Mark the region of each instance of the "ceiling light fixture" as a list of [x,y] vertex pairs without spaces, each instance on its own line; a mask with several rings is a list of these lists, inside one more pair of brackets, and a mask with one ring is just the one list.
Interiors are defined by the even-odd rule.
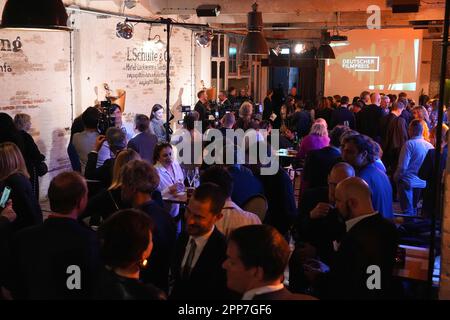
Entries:
[[330,34],[326,30],[322,30],[321,44],[317,51],[317,59],[321,60],[330,59],[335,59],[335,55],[330,45]]
[[305,49],[305,45],[300,43],[297,43],[294,48],[294,52],[297,54],[298,54],[302,53]]
[[206,31],[204,32],[200,32],[195,34],[196,44],[200,47],[204,48],[209,47],[214,37],[212,31]]
[[131,9],[135,7],[139,1],[137,0],[125,0],[124,2],[124,6],[125,6],[129,9]]
[[263,23],[262,17],[262,13],[257,10],[258,6],[256,2],[252,6],[252,11],[247,14],[248,20],[247,26],[248,32],[244,39],[242,48],[244,54],[263,55],[269,55],[269,49],[266,41],[262,33]]
[[116,26],[116,36],[120,38],[129,39],[130,39],[133,37],[134,27],[131,23],[127,22],[118,22]]

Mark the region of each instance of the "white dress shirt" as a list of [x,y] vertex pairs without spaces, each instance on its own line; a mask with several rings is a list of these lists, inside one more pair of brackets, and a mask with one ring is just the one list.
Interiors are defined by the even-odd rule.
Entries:
[[[163,197],[170,194],[169,187],[178,182],[184,182],[184,175],[182,170],[178,162],[175,159],[172,163],[172,168],[175,176],[173,177],[169,171],[165,168],[158,162],[155,166],[160,178],[160,181],[158,189],[161,193]],[[165,204],[166,208],[169,212],[172,217],[177,216],[179,211],[179,204]]]
[[252,289],[244,293],[242,300],[253,300],[254,296],[259,295],[265,294],[277,291],[282,290],[284,287],[283,283],[281,283],[277,285],[265,286],[261,287]]
[[419,178],[418,176],[418,172],[426,156],[429,149],[434,149],[433,145],[428,142],[424,140],[422,136],[416,136],[408,140],[403,146],[400,153],[399,157],[398,166],[394,176],[394,180],[397,181],[401,180],[406,183],[412,188],[426,188],[426,181]]
[[190,236],[185,251],[181,266],[181,270],[183,270],[188,256],[190,251],[191,245],[191,240],[193,239],[196,245],[196,248],[195,253],[190,267],[192,271],[193,270],[201,254],[209,239],[213,232],[215,227],[213,225],[213,227],[210,232],[202,236],[198,237],[194,237]]
[[216,222],[215,225],[221,233],[228,237],[233,230],[243,226],[261,224],[260,218],[256,214],[246,211],[242,209],[230,199],[227,199],[223,208],[221,212],[223,215],[222,219]]

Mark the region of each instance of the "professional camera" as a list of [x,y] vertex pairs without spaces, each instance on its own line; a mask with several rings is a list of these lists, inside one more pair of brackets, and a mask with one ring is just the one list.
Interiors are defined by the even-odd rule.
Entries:
[[110,103],[112,102],[108,100],[106,101],[101,101],[101,105],[99,109],[100,112],[98,124],[98,130],[100,134],[105,135],[108,128],[116,126],[115,125],[115,119],[114,112],[116,108],[120,108],[118,105]]

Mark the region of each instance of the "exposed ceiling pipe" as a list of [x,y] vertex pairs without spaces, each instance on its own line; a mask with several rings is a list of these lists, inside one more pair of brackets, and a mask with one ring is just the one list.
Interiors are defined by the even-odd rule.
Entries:
[[[310,26],[304,25],[306,26],[288,27],[264,27],[263,30],[275,31],[294,30],[317,30],[328,29],[332,28],[341,30],[358,29],[367,29],[367,25],[339,26],[323,26],[325,25]],[[404,25],[387,25],[381,26],[381,29],[411,28],[410,29],[417,28],[427,28],[431,26],[427,25],[413,25],[406,24]],[[221,27],[217,30],[230,31],[244,31],[247,29],[243,27],[237,27],[225,28]],[[444,25],[440,24],[438,25],[433,25],[433,27],[441,27]]]
[[[87,13],[98,15],[107,15],[112,17],[125,18],[142,19],[142,16],[123,13],[119,13],[108,11],[101,10],[82,7],[76,6],[77,5],[73,5],[66,7],[66,10],[71,11]],[[148,16],[150,17],[145,17],[151,19],[156,17]]]

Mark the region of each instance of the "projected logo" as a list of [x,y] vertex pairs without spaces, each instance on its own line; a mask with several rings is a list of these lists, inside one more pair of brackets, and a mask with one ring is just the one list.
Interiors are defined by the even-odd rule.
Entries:
[[358,56],[351,59],[343,59],[342,62],[342,67],[345,69],[353,70],[357,72],[378,72],[379,70],[379,57],[377,56]]

